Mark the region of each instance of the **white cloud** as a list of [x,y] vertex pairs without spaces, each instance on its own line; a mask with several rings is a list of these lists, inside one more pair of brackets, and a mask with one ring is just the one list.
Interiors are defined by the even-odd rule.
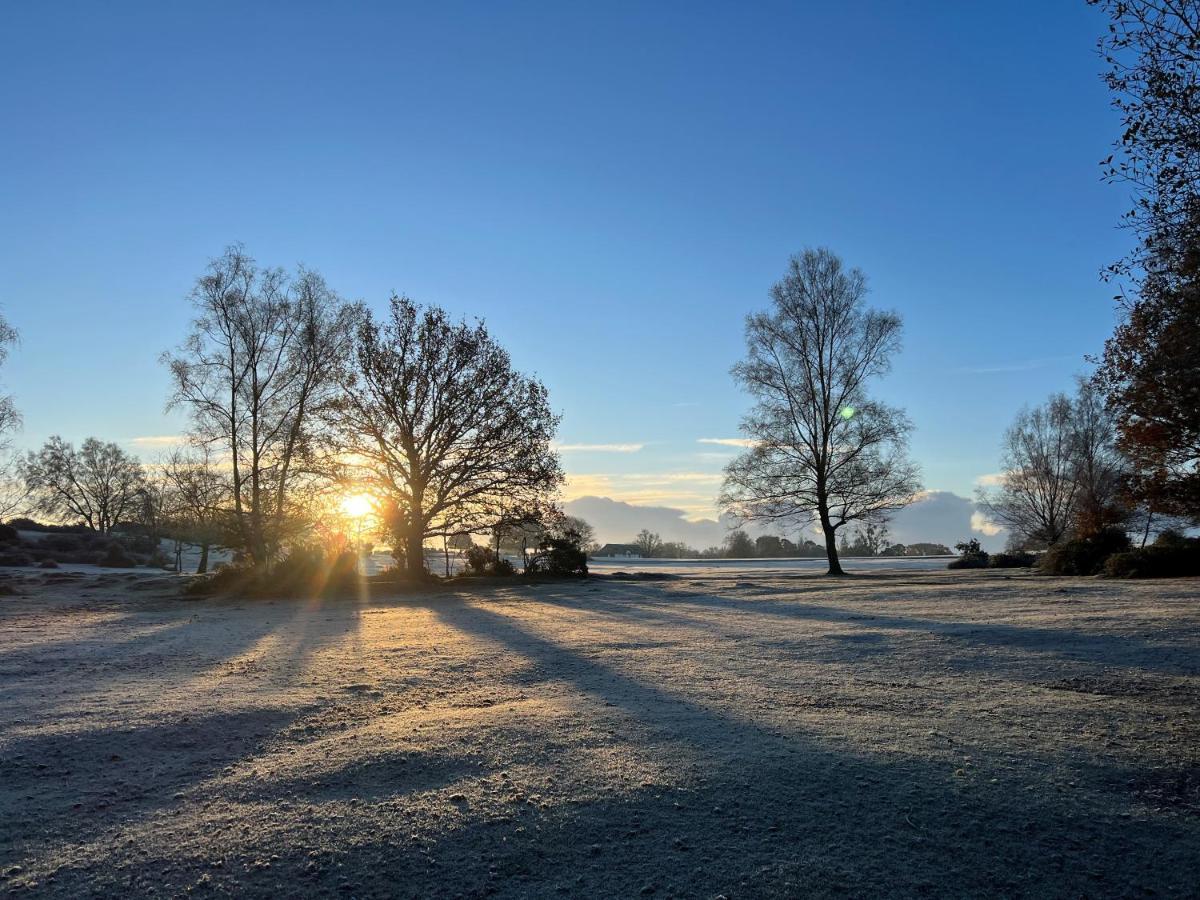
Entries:
[[560,444],[554,445],[554,449],[561,452],[601,452],[624,453],[634,453],[642,450],[646,446],[642,443],[598,443],[594,444],[584,443],[577,443],[573,444]]
[[564,508],[569,514],[580,516],[595,527],[600,542],[630,542],[643,527],[656,532],[666,541],[681,541],[697,549],[721,544],[729,530],[729,523],[711,518],[698,519],[688,518],[688,510],[678,506],[644,501],[634,502],[591,495],[578,497],[565,503]]
[[698,443],[744,448],[756,446],[758,442],[756,440],[745,438],[699,438]]
[[[600,541],[627,542],[642,528],[660,532],[664,540],[680,540],[698,549],[720,543],[734,523],[715,509],[713,490],[705,479],[718,477],[705,473],[671,473],[659,475],[586,475],[569,477],[564,506],[572,515],[580,515],[596,527]],[[888,525],[891,539],[902,543],[937,542],[950,547],[975,533],[989,551],[1001,549],[1006,532],[982,513],[971,499],[946,491],[923,491],[912,504],[893,514]],[[773,522],[746,526],[752,536],[764,533],[811,536],[820,542],[820,535],[797,526],[783,527]]]
[[990,537],[998,535],[1004,530],[1003,527],[989,520],[983,512],[976,510],[971,514],[970,525],[972,530],[979,533]]
[[138,447],[153,448],[159,448],[177,446],[186,443],[187,437],[183,435],[156,435],[154,436],[141,436],[132,438],[128,443]]
[[565,500],[569,501],[583,497],[604,497],[615,501],[642,506],[670,507],[690,519],[712,518],[716,515],[715,500],[722,474],[716,473],[683,471],[658,473],[572,473],[568,475],[563,495]]
[[975,480],[975,483],[980,486],[989,487],[994,487],[1003,485],[1004,481],[1004,473],[989,473],[978,476]]

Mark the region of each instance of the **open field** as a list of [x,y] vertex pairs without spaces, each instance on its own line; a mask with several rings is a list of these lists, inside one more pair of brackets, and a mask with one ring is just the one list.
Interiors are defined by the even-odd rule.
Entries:
[[665,581],[601,580],[440,592],[400,599],[287,602],[179,601],[169,577],[28,572],[8,577],[18,593],[0,601],[0,891],[61,897],[251,893],[266,896],[1083,896],[1198,895],[1200,883],[1200,583],[1061,580],[1011,573],[881,572],[835,582],[815,575],[712,574]]

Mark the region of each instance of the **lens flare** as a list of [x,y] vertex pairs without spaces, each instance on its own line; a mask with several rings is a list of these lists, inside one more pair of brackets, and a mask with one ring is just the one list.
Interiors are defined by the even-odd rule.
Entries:
[[841,418],[848,421],[854,417],[857,413],[857,411],[854,407],[846,406],[841,409],[839,414]]

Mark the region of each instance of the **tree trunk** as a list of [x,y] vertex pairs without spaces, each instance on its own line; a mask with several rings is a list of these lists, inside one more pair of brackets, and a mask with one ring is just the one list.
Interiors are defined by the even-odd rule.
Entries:
[[209,555],[209,543],[206,541],[201,544],[201,553],[199,562],[197,567],[196,574],[204,574],[207,572]]
[[820,514],[821,524],[825,539],[828,564],[827,574],[840,576],[845,574],[840,564],[836,542],[836,531],[831,522],[827,511],[821,509]]
[[426,574],[424,561],[423,530],[412,526],[405,537],[405,549],[407,573],[410,579],[420,579]]

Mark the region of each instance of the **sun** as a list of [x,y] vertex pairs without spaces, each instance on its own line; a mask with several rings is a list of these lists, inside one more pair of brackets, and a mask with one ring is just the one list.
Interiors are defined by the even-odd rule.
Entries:
[[340,500],[340,508],[345,515],[353,519],[361,519],[371,514],[374,508],[373,500],[368,494],[348,494]]

